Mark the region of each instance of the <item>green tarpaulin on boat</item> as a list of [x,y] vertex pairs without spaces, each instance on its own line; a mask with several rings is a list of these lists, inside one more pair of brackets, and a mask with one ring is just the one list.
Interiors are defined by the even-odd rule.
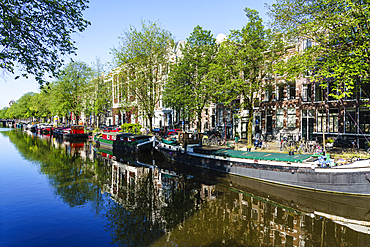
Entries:
[[304,159],[305,160],[312,156],[308,154],[298,154],[292,155],[280,153],[255,152],[251,152],[234,150],[224,149],[223,149],[212,152],[213,155],[228,157],[239,158],[243,158],[257,160],[281,161],[288,162],[297,162],[301,163]]
[[162,142],[166,144],[171,144],[171,145],[176,143],[176,140],[170,140],[162,139]]

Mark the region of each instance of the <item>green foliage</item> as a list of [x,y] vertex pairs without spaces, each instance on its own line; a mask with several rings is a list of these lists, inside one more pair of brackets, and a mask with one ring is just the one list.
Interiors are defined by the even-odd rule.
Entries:
[[[44,75],[48,74],[55,76],[62,65],[64,61],[60,57],[71,54],[75,54],[76,48],[71,38],[72,34],[84,31],[90,23],[82,18],[82,13],[87,7],[88,0],[64,0],[52,1],[18,0],[16,1],[4,0],[0,2],[0,44],[2,48],[0,52],[0,68],[14,74],[14,67],[21,64],[22,76],[27,77],[28,74],[33,74],[38,82],[42,84]],[[15,76],[16,79],[20,76]]]
[[119,78],[120,84],[120,93],[122,96],[122,104],[127,108],[136,106],[135,100],[139,109],[143,112],[144,116],[149,122],[150,128],[152,128],[152,121],[154,114],[154,109],[161,99],[161,93],[164,86],[166,76],[169,68],[170,59],[170,53],[174,43],[172,35],[170,32],[164,29],[158,24],[154,22],[142,22],[141,31],[132,26],[128,29],[120,39],[120,47],[112,49],[115,62],[120,66],[121,73]]
[[6,109],[6,113],[4,114],[4,118],[8,118],[11,119],[15,118],[20,119],[27,119],[35,115],[35,110],[32,103],[37,94],[36,94],[32,92],[28,92],[23,95],[14,103],[10,107]]
[[205,30],[200,26],[196,26],[193,31],[187,39],[187,41],[181,49],[182,56],[176,64],[174,64],[169,75],[169,79],[163,94],[163,99],[166,105],[179,109],[183,108],[188,113],[188,117],[191,119],[196,117],[198,125],[196,126],[199,132],[201,129],[201,114],[205,106],[211,102],[215,87],[214,82],[209,76],[209,72],[217,51],[217,47],[211,31]]
[[[92,70],[92,79],[88,82],[87,86],[83,95],[83,102],[84,104],[83,109],[86,114],[94,115],[96,117],[102,116],[111,106],[111,100],[112,94],[111,87],[111,83],[104,81],[104,75],[106,72],[106,65],[101,63],[100,58],[96,58],[95,62],[93,63],[91,68]],[[95,123],[99,123],[99,120],[96,120]]]
[[86,63],[82,62],[70,62],[61,72],[58,77],[56,81],[52,83],[50,89],[52,96],[52,101],[50,102],[52,106],[52,112],[60,116],[68,116],[69,112],[73,112],[77,117],[81,113],[83,109],[84,103],[83,99],[86,92],[86,88],[88,83],[91,79],[92,75],[92,70]]
[[333,143],[334,141],[334,139],[330,138],[328,138],[328,140],[327,138],[325,142],[328,143]]
[[143,128],[140,124],[136,123],[135,124],[129,123],[125,123],[121,125],[122,131],[123,132],[137,134],[141,134],[141,129]]
[[328,80],[332,81],[332,85],[330,89],[330,96],[339,99],[343,98],[356,92],[357,84],[363,85],[369,83],[370,67],[368,66],[370,62],[369,50],[370,48],[370,10],[368,1],[356,0],[326,0],[308,1],[304,2],[297,0],[279,0],[270,7],[270,14],[273,20],[274,28],[278,31],[285,34],[286,39],[294,42],[299,41],[307,42],[307,40],[312,42],[312,47],[307,47],[304,51],[300,50],[295,53],[290,55],[290,59],[280,64],[279,69],[287,76],[300,76],[308,71],[311,81],[321,82],[323,87],[327,87]]
[[231,105],[236,98],[241,97],[240,103],[240,109],[245,109],[249,110],[248,140],[251,142],[253,115],[253,107],[255,103],[261,96],[263,90],[271,81],[265,79],[272,75],[273,65],[280,57],[284,44],[281,39],[281,35],[277,34],[273,35],[270,30],[264,27],[262,20],[259,16],[257,11],[246,8],[245,10],[248,21],[246,25],[240,30],[232,30],[227,40],[222,43],[217,54],[216,61],[212,66],[211,72],[211,77],[216,81],[215,98],[218,102],[222,102],[226,105]]
[[1,109],[0,112],[0,119],[6,119],[7,117],[7,112],[9,108],[7,107],[5,107]]
[[44,90],[41,90],[41,92],[34,95],[31,101],[31,108],[33,111],[33,112],[32,116],[38,118],[43,118],[51,116],[50,93]]

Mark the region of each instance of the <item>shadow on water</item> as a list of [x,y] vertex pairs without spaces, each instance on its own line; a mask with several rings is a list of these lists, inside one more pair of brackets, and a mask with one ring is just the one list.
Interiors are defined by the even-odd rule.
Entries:
[[23,157],[36,163],[43,174],[47,175],[56,195],[71,207],[81,206],[88,203],[93,205],[95,213],[106,218],[105,230],[111,233],[111,244],[121,246],[368,246],[370,242],[370,197],[354,197],[300,190],[263,183],[250,179],[215,172],[181,164],[177,164],[164,160],[159,154],[149,155],[116,154],[109,150],[96,150],[87,142],[67,142],[46,136],[41,137],[19,131],[8,131],[0,133],[8,137]]

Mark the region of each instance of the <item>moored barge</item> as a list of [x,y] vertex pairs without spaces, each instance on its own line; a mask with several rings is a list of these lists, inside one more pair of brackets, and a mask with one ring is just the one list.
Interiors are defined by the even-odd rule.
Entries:
[[[363,195],[370,196],[370,160],[358,160],[348,164],[334,166],[334,164],[328,160],[323,162],[317,158],[307,154],[305,155],[300,154],[292,155],[277,153],[249,152],[218,148],[212,148],[202,147],[197,144],[190,145],[186,144],[179,139],[178,144],[160,142],[155,148],[167,159],[225,173],[237,175],[250,178],[269,183],[310,190],[333,193],[346,194]],[[189,139],[196,140],[196,138],[184,138]]]
[[153,147],[153,143],[155,139],[154,137],[146,135],[138,135],[129,133],[115,132],[103,132],[102,134],[95,136],[96,145],[101,147],[115,151],[136,152],[143,152],[150,151]]

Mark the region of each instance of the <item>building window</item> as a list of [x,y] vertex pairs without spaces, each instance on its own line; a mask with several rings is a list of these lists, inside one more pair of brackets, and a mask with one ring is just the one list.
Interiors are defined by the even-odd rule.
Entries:
[[345,99],[350,100],[355,100],[357,97],[357,93],[359,90],[359,85],[357,82],[353,89],[349,89],[348,87],[345,87]]
[[281,83],[278,87],[278,100],[280,101],[284,100],[284,85],[282,84]]
[[333,80],[331,80],[328,84],[328,89],[327,87],[328,95],[328,100],[333,101],[331,100],[335,100],[335,98],[331,95],[338,95],[338,91],[335,85]]
[[302,95],[302,99],[304,102],[308,102],[311,101],[311,84],[305,84],[304,86],[303,84]]
[[359,116],[359,126],[363,133],[366,134],[370,134],[370,111],[367,109],[360,109]]
[[293,83],[290,83],[288,89],[289,87],[289,92],[288,96],[289,94],[289,99],[295,99],[296,95],[296,86],[295,82],[291,82]]
[[370,83],[363,83],[359,86],[361,86],[361,99],[369,99],[370,97]]
[[220,108],[218,108],[217,119],[217,125],[222,125],[223,121],[223,110],[220,106]]
[[284,126],[284,109],[277,109],[276,112],[276,128],[283,128]]
[[329,109],[329,132],[333,133],[338,132],[338,109]]
[[302,130],[302,138],[307,139],[305,140],[310,140],[313,138],[314,126],[314,110],[302,110],[302,120],[301,124]]
[[317,112],[317,132],[321,132],[325,131],[326,127],[326,114],[325,109],[319,109]]
[[288,108],[287,111],[287,127],[290,128],[295,128],[296,126],[296,109],[294,108]]
[[274,94],[272,85],[268,85],[267,87],[266,85],[265,96],[265,101],[271,101],[275,99],[275,94]]
[[349,110],[345,110],[345,133],[356,133],[356,129],[355,122],[356,117],[355,110],[353,109]]
[[323,96],[324,94],[323,89],[320,85],[320,83],[315,83],[315,101],[323,101]]
[[260,105],[261,101],[259,99],[255,99],[254,104],[255,109],[256,108],[260,107]]

